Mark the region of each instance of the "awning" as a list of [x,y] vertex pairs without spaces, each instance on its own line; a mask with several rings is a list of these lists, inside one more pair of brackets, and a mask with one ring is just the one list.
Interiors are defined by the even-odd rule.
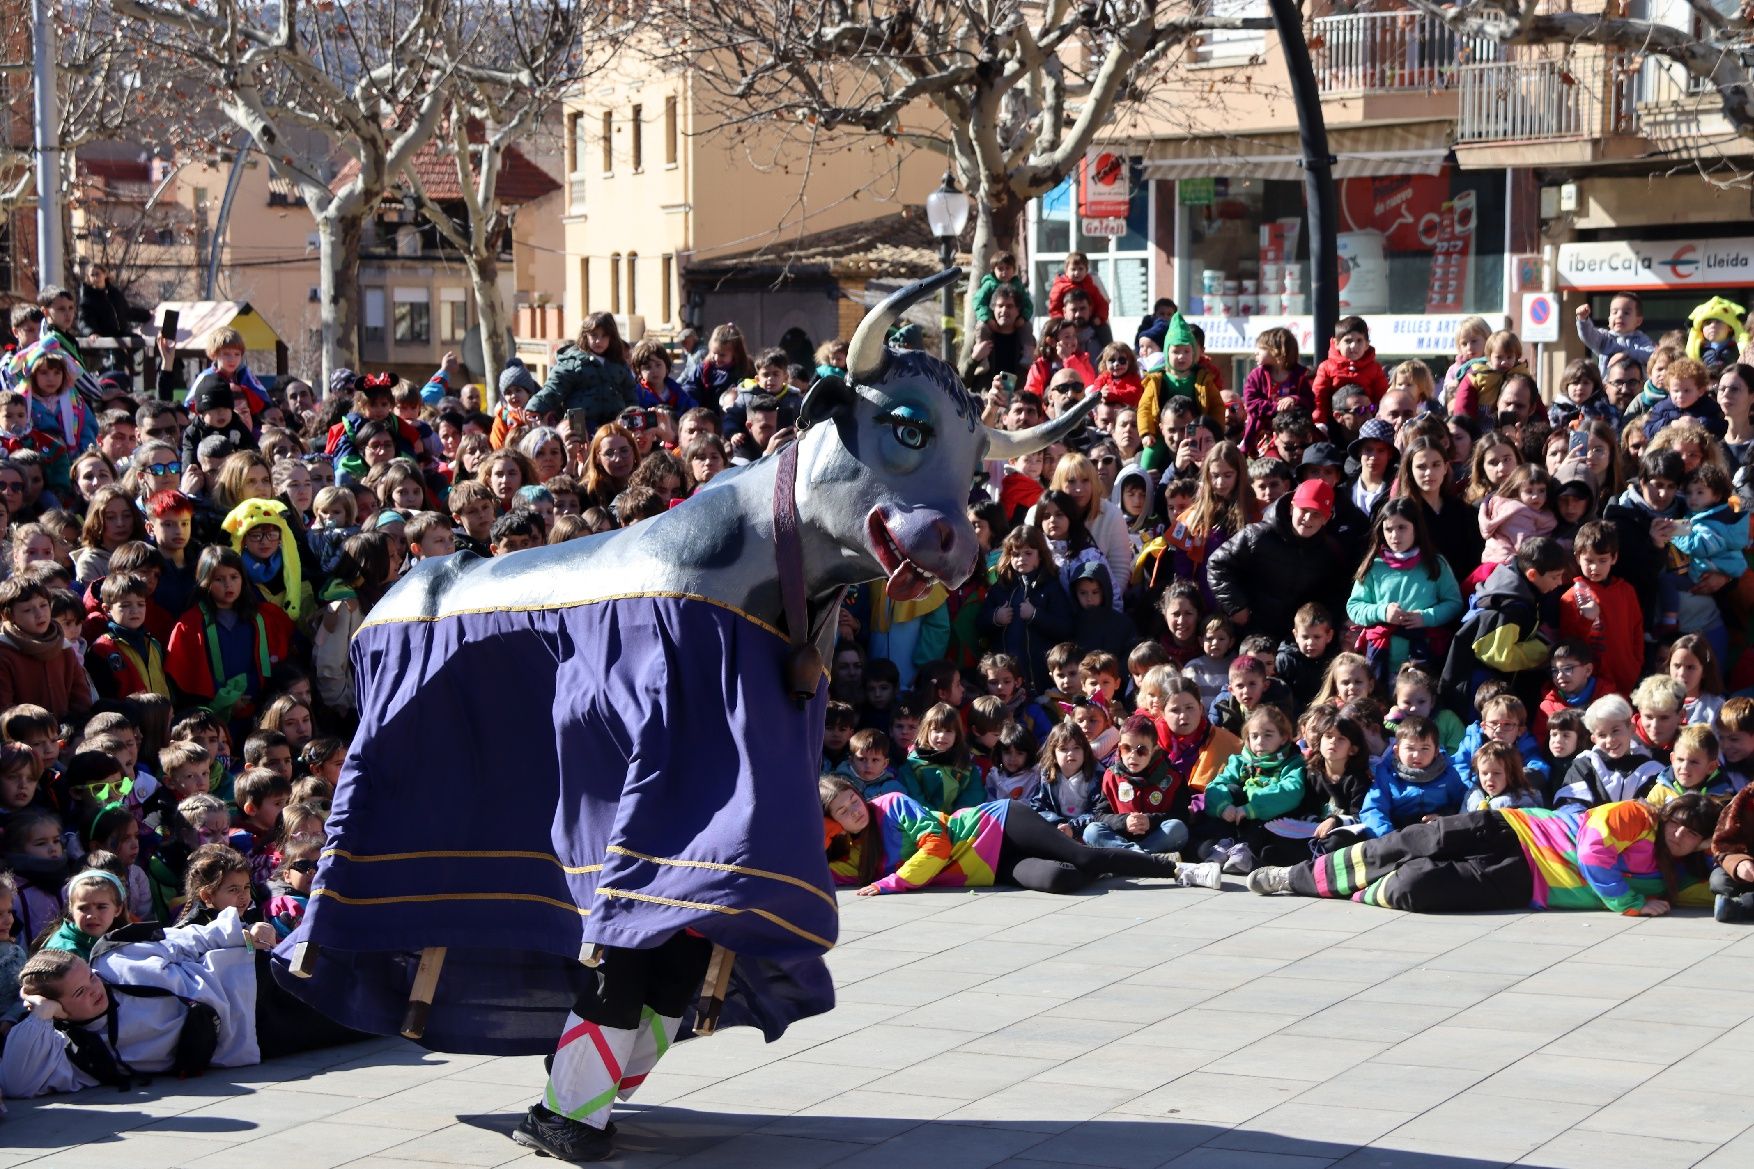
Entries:
[[151,343],[158,337],[158,324],[167,310],[177,312],[179,316],[176,342],[179,349],[202,348],[210,334],[224,327],[234,328],[242,335],[248,350],[273,352],[280,341],[276,331],[257,313],[249,302],[215,301],[180,302],[167,300],[159,305],[152,322],[141,326],[137,331]]
[[[1149,140],[1139,147],[1146,179],[1168,179],[1221,177],[1302,181],[1301,147],[1295,131],[1275,134]],[[1329,147],[1336,160],[1333,172],[1336,178],[1383,175],[1436,174],[1441,170],[1451,147],[1448,126],[1437,121],[1330,130]]]

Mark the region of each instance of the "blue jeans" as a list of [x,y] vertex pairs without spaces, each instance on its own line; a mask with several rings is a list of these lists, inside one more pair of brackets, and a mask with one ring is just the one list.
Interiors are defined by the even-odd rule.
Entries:
[[1107,848],[1125,848],[1143,852],[1156,853],[1180,852],[1189,841],[1189,829],[1179,820],[1171,818],[1162,821],[1137,840],[1122,836],[1098,822],[1093,822],[1087,826],[1083,834],[1083,842],[1090,847]]

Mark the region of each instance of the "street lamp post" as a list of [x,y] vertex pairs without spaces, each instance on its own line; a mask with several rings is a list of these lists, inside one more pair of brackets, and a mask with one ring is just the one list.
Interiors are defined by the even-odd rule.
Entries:
[[[947,169],[939,188],[929,194],[926,200],[927,219],[934,236],[939,240],[942,264],[947,269],[953,265],[957,241],[966,227],[970,206],[969,196],[958,189],[953,172]],[[952,349],[951,332],[954,314],[954,285],[946,284],[942,293],[941,357],[948,363],[955,364],[955,357]]]

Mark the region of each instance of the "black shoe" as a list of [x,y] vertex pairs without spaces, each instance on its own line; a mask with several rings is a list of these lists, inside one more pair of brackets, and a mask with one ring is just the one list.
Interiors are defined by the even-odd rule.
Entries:
[[602,1161],[612,1156],[615,1127],[612,1123],[602,1130],[557,1114],[539,1103],[530,1107],[512,1135],[514,1142],[556,1159],[577,1163]]

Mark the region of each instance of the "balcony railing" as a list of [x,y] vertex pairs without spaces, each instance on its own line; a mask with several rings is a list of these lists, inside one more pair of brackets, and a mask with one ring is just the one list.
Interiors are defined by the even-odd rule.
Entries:
[[1458,82],[1458,69],[1464,65],[1501,60],[1503,45],[1491,37],[1461,35],[1430,14],[1403,11],[1321,17],[1313,21],[1312,42],[1315,72],[1324,94],[1355,92],[1427,92],[1454,89]]
[[1457,134],[1458,144],[1497,142],[1590,140],[1634,131],[1638,70],[1619,55],[1595,55],[1463,66],[1461,70]]

